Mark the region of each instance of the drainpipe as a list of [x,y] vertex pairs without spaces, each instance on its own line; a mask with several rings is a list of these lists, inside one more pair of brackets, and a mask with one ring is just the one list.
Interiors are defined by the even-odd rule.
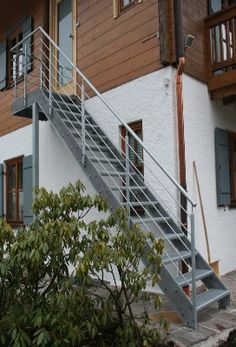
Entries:
[[[186,168],[185,145],[184,125],[183,104],[183,95],[182,91],[183,87],[183,80],[182,76],[184,71],[186,61],[185,60],[185,56],[184,43],[182,29],[182,0],[174,0],[175,22],[175,30],[176,56],[176,60],[178,64],[176,74],[176,88],[177,110],[177,115],[178,137],[179,175],[179,181],[181,186],[187,191],[186,174]],[[187,216],[185,212],[187,209],[187,201],[185,197],[181,194],[180,201],[180,219],[183,226],[187,226]],[[186,264],[182,262],[182,272],[184,273],[188,271]],[[181,228],[186,235],[186,231],[184,227]]]

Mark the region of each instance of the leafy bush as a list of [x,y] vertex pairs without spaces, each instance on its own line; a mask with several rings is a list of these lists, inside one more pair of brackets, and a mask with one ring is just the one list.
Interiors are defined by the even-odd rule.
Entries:
[[[37,190],[33,208],[37,218],[29,228],[22,227],[15,231],[3,220],[0,221],[1,238],[0,243],[0,345],[4,347],[49,346],[157,346],[160,337],[157,330],[147,328],[148,316],[144,312],[143,321],[136,322],[131,305],[146,287],[148,280],[154,285],[158,282],[161,263],[162,241],[157,241],[150,235],[145,235],[136,224],[130,229],[127,222],[127,211],[121,208],[106,218],[85,223],[84,217],[94,210],[107,212],[108,207],[106,201],[100,196],[92,197],[86,194],[81,181],[62,189],[58,195],[42,188]],[[106,273],[110,273],[114,281],[114,286],[109,286],[105,279]],[[148,260],[147,267],[139,267],[144,254]],[[94,279],[97,279],[100,288],[94,289]],[[158,295],[155,304],[159,305]]]

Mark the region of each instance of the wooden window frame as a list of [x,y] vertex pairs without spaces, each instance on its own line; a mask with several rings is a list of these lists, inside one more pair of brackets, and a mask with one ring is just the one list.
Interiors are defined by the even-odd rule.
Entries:
[[113,18],[115,19],[119,17],[119,16],[127,11],[131,8],[132,8],[138,4],[142,3],[144,1],[142,0],[132,0],[128,5],[124,6],[123,4],[123,0],[113,0]]
[[216,12],[211,12],[211,1],[213,0],[208,0],[208,15],[211,15],[219,12],[230,6],[232,6],[232,4],[229,4],[229,0],[223,0],[221,4],[221,8],[222,6],[221,10],[219,10]]
[[[6,221],[13,226],[18,226],[23,224],[23,216],[22,214],[22,219],[20,219],[20,192],[23,192],[23,184],[21,188],[19,186],[19,165],[21,162],[22,172],[22,178],[23,176],[23,155],[19,157],[15,158],[5,161],[6,173]],[[9,167],[15,165],[16,165],[16,186],[15,190],[16,196],[16,219],[10,219],[9,216],[9,210],[8,212],[9,206],[9,200],[10,202],[9,195],[10,191],[8,186],[9,176]]]
[[[138,121],[136,121],[128,124],[131,129],[136,133],[136,132],[141,130],[141,140],[143,140],[143,127],[142,120]],[[126,128],[123,125],[121,128],[121,146],[122,152],[124,155],[126,151],[125,144],[125,139],[127,132]],[[139,164],[135,163],[133,163],[133,165],[142,175],[143,177],[144,173],[144,163]],[[135,147],[136,147],[135,151],[137,154],[137,142],[135,139]],[[143,149],[142,151],[142,161],[143,159]],[[135,156],[136,158],[137,160],[137,156]]]
[[[16,30],[7,37],[7,88],[9,88],[13,87],[14,82],[13,67],[13,58],[14,54],[10,51],[12,47],[13,47],[23,39],[23,29],[20,25]],[[21,61],[20,63],[19,57],[22,56],[23,58],[23,53],[22,48],[20,45],[17,49],[16,70],[16,79],[17,83],[23,80],[24,73],[23,72],[23,62],[21,66],[20,68]],[[11,44],[14,39],[16,41],[14,45]],[[20,55],[20,51],[22,51],[22,55]],[[21,35],[21,40],[20,38]]]

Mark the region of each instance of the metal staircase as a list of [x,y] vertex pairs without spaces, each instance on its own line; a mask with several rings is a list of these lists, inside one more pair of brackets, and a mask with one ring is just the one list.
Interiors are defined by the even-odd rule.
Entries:
[[[46,118],[54,127],[75,158],[81,165],[94,186],[102,195],[106,197],[112,210],[119,206],[124,206],[129,210],[129,223],[138,223],[144,231],[153,232],[157,238],[163,238],[165,245],[162,261],[161,279],[159,286],[188,326],[196,328],[197,324],[197,313],[217,301],[221,309],[229,306],[230,298],[229,292],[222,282],[215,274],[204,259],[195,248],[194,211],[195,204],[189,196],[170,174],[165,170],[148,149],[143,142],[121,118],[87,79],[78,68],[74,66],[43,29],[39,27],[19,44],[12,49],[14,60],[20,54],[23,58],[17,60],[22,62],[22,71],[25,71],[22,83],[17,82],[17,71],[14,72],[15,84],[13,111],[16,115],[31,117],[32,104],[37,103],[41,111],[40,115],[41,119]],[[91,111],[91,103],[95,101],[98,106],[102,106],[109,114],[111,121],[115,123],[118,132],[121,125],[126,131],[125,138],[120,134],[116,141],[112,140],[97,122]],[[186,225],[181,223],[180,212],[183,207],[179,204],[181,193],[186,199],[188,208],[184,209],[187,221]],[[63,84],[59,84],[60,76],[63,80],[62,70],[67,73],[67,78],[72,80],[74,85],[69,92]],[[144,163],[145,176],[134,167],[132,160],[134,154],[139,161]],[[58,50],[64,58],[65,68],[61,69],[58,59]],[[131,144],[131,139],[135,140],[141,149],[136,153]],[[180,268],[180,264],[185,264],[189,272],[183,274]],[[23,66],[28,66],[30,61],[33,70],[29,74]],[[191,295],[186,295],[182,288],[187,286]],[[125,143],[123,153],[119,148],[119,142]],[[197,293],[197,284],[202,284],[201,293]],[[143,259],[144,265],[147,260]]]

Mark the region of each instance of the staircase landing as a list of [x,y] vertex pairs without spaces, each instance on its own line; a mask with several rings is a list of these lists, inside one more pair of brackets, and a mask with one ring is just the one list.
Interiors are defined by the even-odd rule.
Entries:
[[[219,310],[218,305],[216,304],[203,310],[198,317],[198,329],[196,330],[186,327],[184,324],[175,313],[165,296],[162,297],[162,303],[160,315],[164,310],[167,321],[169,319],[170,325],[168,339],[173,341],[178,347],[200,347],[214,347],[218,346],[219,342],[226,340],[231,330],[236,330],[236,270],[223,275],[221,278],[226,287],[231,291],[231,305],[229,310]],[[153,325],[158,327],[157,319],[159,314],[155,312],[155,314],[151,315]]]

